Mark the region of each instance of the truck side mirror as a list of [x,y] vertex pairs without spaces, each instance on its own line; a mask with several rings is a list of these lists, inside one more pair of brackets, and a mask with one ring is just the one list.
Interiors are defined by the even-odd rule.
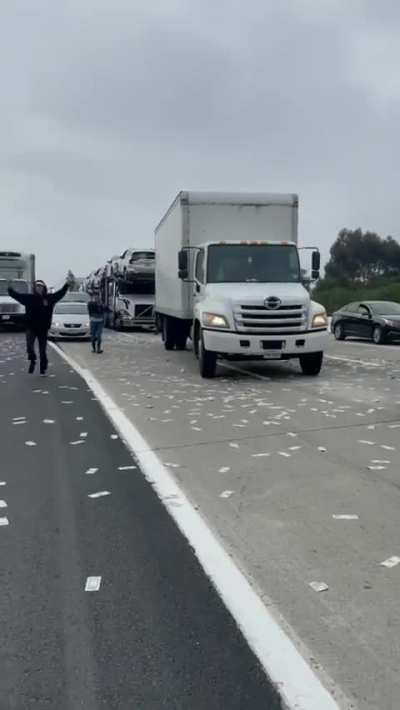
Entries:
[[315,250],[312,254],[312,280],[315,281],[319,279],[320,273],[320,252]]
[[188,278],[188,252],[185,250],[181,250],[178,254],[178,277],[183,280]]

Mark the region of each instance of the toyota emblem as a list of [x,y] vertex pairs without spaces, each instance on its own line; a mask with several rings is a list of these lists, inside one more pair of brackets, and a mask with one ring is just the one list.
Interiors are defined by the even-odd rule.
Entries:
[[264,304],[267,309],[272,309],[274,310],[279,308],[282,302],[280,301],[282,300],[277,297],[270,297],[266,299],[265,298]]

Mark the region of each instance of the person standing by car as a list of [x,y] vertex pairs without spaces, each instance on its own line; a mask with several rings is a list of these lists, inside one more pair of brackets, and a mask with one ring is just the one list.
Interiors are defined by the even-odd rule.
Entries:
[[39,345],[40,369],[40,374],[44,376],[46,374],[48,366],[47,350],[48,332],[51,325],[54,307],[66,294],[69,288],[68,282],[59,290],[50,294],[44,281],[38,280],[34,282],[34,289],[32,294],[19,293],[9,286],[8,293],[13,299],[25,306],[26,312],[26,335],[27,351],[29,363],[29,373],[34,374],[36,363],[36,358],[35,343],[37,338]]
[[100,354],[103,353],[102,346],[102,336],[104,325],[105,314],[107,309],[101,304],[98,294],[92,292],[91,299],[88,304],[88,309],[90,321],[92,352]]

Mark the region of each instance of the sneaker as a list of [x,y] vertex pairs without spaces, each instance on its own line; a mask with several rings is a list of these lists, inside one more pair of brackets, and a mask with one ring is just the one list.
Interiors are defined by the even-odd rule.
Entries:
[[100,347],[97,351],[98,354],[102,354],[103,352],[103,351]]
[[34,373],[36,364],[35,361],[31,360],[29,365],[29,369],[28,370],[29,374],[33,374]]

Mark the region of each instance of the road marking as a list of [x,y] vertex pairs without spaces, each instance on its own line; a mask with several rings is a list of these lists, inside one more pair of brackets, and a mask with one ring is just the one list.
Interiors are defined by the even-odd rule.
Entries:
[[26,446],[33,447],[38,445],[35,442],[31,441],[27,441],[25,442]]
[[361,365],[368,367],[382,367],[386,366],[387,363],[383,363],[383,364],[367,362],[362,360],[336,356],[328,355],[324,355],[325,359],[338,361],[345,362],[353,363]]
[[[84,379],[93,392],[109,418],[139,463],[141,471],[161,501],[168,496],[175,495],[182,502],[179,507],[164,505],[182,533],[189,542],[206,574],[211,580],[221,598],[233,617],[250,647],[258,658],[273,686],[278,690],[287,710],[339,710],[339,706],[289,637],[277,622],[247,578],[226,551],[219,540],[189,500],[170,471],[162,465],[161,461],[133,424],[90,372],[82,368],[52,342],[51,347]],[[333,681],[327,678],[330,687],[334,687]]]
[[83,440],[78,440],[70,442],[71,447],[72,446],[75,446],[80,445],[85,443],[85,441]]
[[338,520],[358,520],[359,518],[360,517],[356,514],[333,514],[332,517],[333,519]]
[[6,482],[4,481],[0,481],[0,486],[6,486]]
[[134,470],[138,468],[134,465],[128,465],[126,466],[120,466],[119,465],[118,470],[123,471],[130,470]]
[[101,583],[102,577],[100,576],[91,576],[87,578],[85,587],[85,591],[88,592],[99,591]]
[[43,423],[48,424],[53,424],[56,422],[53,420],[49,419],[45,419],[44,418]]
[[96,473],[97,473],[98,469],[99,468],[90,468],[85,472],[87,476],[88,475],[92,475]]
[[6,501],[4,500],[0,500],[0,508],[7,508],[8,506]]
[[98,491],[100,492],[93,493],[88,495],[89,498],[95,499],[97,498],[107,496],[112,494],[108,491]]
[[7,517],[0,517],[0,526],[5,526],[9,525],[9,521]]

